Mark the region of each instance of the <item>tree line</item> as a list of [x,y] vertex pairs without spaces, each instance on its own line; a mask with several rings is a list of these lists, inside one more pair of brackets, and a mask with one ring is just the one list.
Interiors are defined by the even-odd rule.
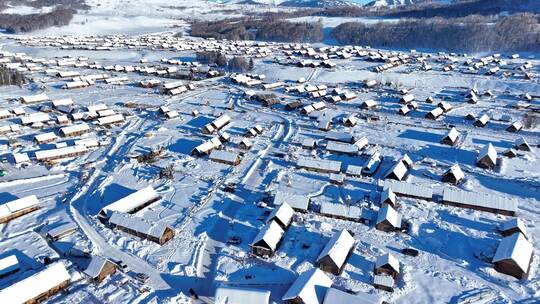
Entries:
[[229,59],[222,53],[215,51],[201,51],[196,54],[197,61],[203,63],[211,65],[215,65],[219,67],[224,69],[228,69],[232,71],[241,72],[246,72],[254,68],[254,64],[253,59],[250,58],[249,61],[246,57],[240,56],[235,56]]
[[403,19],[398,22],[381,22],[374,24],[367,24],[359,22],[350,22],[339,25],[332,32],[332,36],[341,44],[367,45],[375,47],[404,48],[418,48],[441,49],[452,51],[464,51],[468,52],[483,51],[540,51],[540,28],[538,16],[528,13],[522,13],[500,18],[473,15],[462,18],[442,18],[438,17],[423,19]]
[[228,19],[212,21],[194,21],[191,26],[191,35],[199,37],[220,39],[237,40],[256,40],[282,42],[318,42],[324,39],[322,22],[291,22],[272,17],[266,17],[264,18],[244,18]]
[[48,13],[42,14],[31,14],[27,15],[11,14],[0,14],[0,27],[11,33],[29,32],[32,31],[47,28],[53,26],[59,26],[68,25],[72,19],[75,12],[75,10],[68,8],[60,8]]
[[23,85],[26,81],[26,80],[23,74],[17,71],[9,69],[5,67],[0,67],[0,86],[13,85]]

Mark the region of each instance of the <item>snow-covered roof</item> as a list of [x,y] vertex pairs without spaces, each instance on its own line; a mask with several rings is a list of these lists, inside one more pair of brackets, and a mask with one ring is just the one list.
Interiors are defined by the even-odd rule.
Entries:
[[380,202],[383,203],[388,200],[393,204],[394,204],[397,202],[397,198],[394,192],[392,191],[391,187],[386,187],[385,189],[384,187],[382,194],[381,192]]
[[401,215],[391,206],[386,204],[379,210],[376,223],[378,224],[386,220],[394,227],[396,228],[400,228],[401,226],[401,222],[402,218]]
[[362,218],[362,208],[355,206],[348,206],[344,204],[340,204],[329,202],[321,202],[320,213],[326,215],[346,218],[354,220],[358,220]]
[[40,160],[57,159],[66,158],[71,156],[71,155],[83,153],[87,151],[87,148],[84,146],[76,145],[74,146],[63,147],[55,149],[45,150],[36,151],[35,154],[37,160],[42,161]]
[[391,188],[393,192],[399,195],[409,196],[421,198],[431,200],[433,195],[433,189],[424,186],[416,185],[411,183],[398,181],[386,180],[384,181],[383,190]]
[[212,124],[216,129],[220,129],[222,128],[231,121],[230,115],[224,114],[219,117],[215,119],[212,123]]
[[491,162],[496,163],[497,155],[497,153],[495,149],[491,143],[486,144],[479,153],[477,160],[477,162],[481,160],[486,157],[488,157],[493,161]]
[[460,164],[453,164],[445,174],[452,174],[456,179],[457,180],[463,179],[465,176],[462,170],[459,165]]
[[526,227],[524,223],[521,219],[517,218],[513,218],[503,222],[500,226],[500,230],[503,231],[507,231],[516,228],[525,236],[527,236],[527,231]]
[[283,191],[277,191],[273,201],[273,204],[276,206],[282,205],[280,204],[286,203],[294,209],[301,210],[307,210],[309,205],[309,197],[302,195],[294,194]]
[[515,233],[502,239],[492,260],[493,263],[505,260],[511,260],[515,262],[520,268],[524,272],[528,272],[529,265],[533,252],[533,247],[531,243],[527,240],[523,234],[519,233]]
[[449,188],[445,188],[443,191],[443,202],[448,202],[456,204],[468,205],[473,206],[486,208],[516,213],[518,205],[516,200],[494,195],[484,193],[470,192]]
[[96,112],[107,109],[107,105],[103,104],[98,104],[96,105],[91,105],[86,107],[87,111],[90,112]]
[[451,128],[451,129],[445,137],[445,139],[449,139],[451,142],[455,142],[458,138],[460,134],[458,130],[454,127]]
[[234,163],[238,160],[239,156],[238,153],[231,152],[219,150],[214,150],[210,153],[209,158],[212,160],[220,162],[230,163]]
[[14,271],[20,269],[20,265],[16,255],[10,255],[0,259],[0,276],[2,276],[6,274]]
[[343,265],[350,251],[354,246],[355,240],[351,235],[346,229],[342,229],[342,230],[334,234],[325,246],[322,251],[318,256],[317,261],[319,261],[326,256],[329,256],[334,263],[339,267]]
[[39,142],[37,143],[44,142],[53,141],[57,139],[59,137],[53,132],[49,132],[40,134],[34,136],[35,141]]
[[384,275],[375,275],[374,278],[374,284],[377,285],[391,287],[395,286],[394,285],[394,280],[392,276]]
[[49,100],[49,97],[44,93],[42,93],[40,94],[28,96],[23,96],[21,97],[21,101],[24,103],[33,103],[45,101]]
[[287,225],[292,221],[292,218],[294,214],[294,211],[292,207],[286,202],[282,202],[282,204],[274,208],[268,217],[267,222],[268,222],[276,218],[281,222]]
[[283,301],[299,298],[301,299],[302,303],[309,304],[322,304],[327,290],[333,283],[331,279],[322,271],[314,267],[313,269],[303,272],[293,283],[282,298]]
[[101,272],[104,266],[106,265],[107,261],[106,259],[99,256],[92,256],[90,260],[90,262],[86,269],[85,268],[84,273],[88,276],[92,278],[97,278]]
[[303,158],[299,158],[297,162],[298,167],[307,169],[324,171],[328,172],[339,173],[341,169],[341,162],[337,161],[318,159]]
[[58,286],[67,281],[71,281],[71,277],[64,265],[60,262],[53,263],[43,270],[33,275],[11,285],[0,291],[0,303],[25,303],[47,292],[51,289]]
[[253,289],[249,288],[237,287],[217,287],[215,295],[215,304],[268,304],[270,300],[270,296],[271,292],[268,290]]
[[123,227],[136,232],[153,237],[158,239],[162,237],[168,227],[162,223],[151,222],[139,217],[133,216],[127,213],[120,212],[114,211],[109,219],[109,223],[114,224],[112,225]]
[[86,132],[90,130],[89,126],[85,123],[81,123],[70,126],[62,127],[59,132],[65,136],[68,136],[72,134],[82,132]]
[[398,180],[402,180],[406,175],[408,170],[404,163],[402,161],[398,161],[390,168],[385,176],[385,178],[389,178],[388,177],[393,174]]
[[52,103],[54,107],[63,106],[68,106],[73,104],[74,103],[72,99],[70,98],[67,98],[63,99],[53,100]]
[[21,124],[25,125],[32,124],[38,122],[43,122],[51,120],[49,114],[45,113],[37,113],[22,117],[21,118]]
[[271,250],[276,250],[277,246],[283,235],[284,231],[275,221],[271,221],[264,226],[259,232],[253,240],[252,245],[260,241],[264,241],[268,245]]
[[72,222],[68,222],[70,223],[64,223],[52,229],[51,229],[47,232],[47,236],[54,239],[69,232],[74,231],[76,230],[78,226],[74,223]]
[[158,200],[160,197],[158,193],[154,189],[152,186],[147,186],[116,201],[106,206],[101,209],[100,213],[106,216],[111,216],[113,212],[120,212],[129,213],[138,208],[151,202]]
[[123,122],[124,120],[124,116],[121,114],[114,114],[116,115],[112,115],[98,118],[98,124],[101,125],[105,125],[114,123]]
[[332,152],[342,153],[347,154],[357,154],[359,150],[358,146],[351,144],[332,141],[329,141],[326,146],[326,150]]
[[370,294],[362,292],[359,292],[354,295],[334,288],[329,288],[326,293],[324,299],[323,303],[326,304],[382,304],[383,300],[381,296],[374,294]]
[[14,200],[0,205],[0,218],[8,216],[13,213],[40,205],[40,202],[36,195],[31,195],[25,197]]
[[331,132],[327,132],[325,135],[325,139],[331,141],[335,141],[348,143],[352,143],[354,140],[354,136],[351,134],[346,133],[342,132],[332,131]]
[[376,268],[379,268],[388,265],[394,270],[399,273],[400,271],[400,265],[398,260],[395,256],[390,253],[386,253],[386,254],[377,257],[375,265]]

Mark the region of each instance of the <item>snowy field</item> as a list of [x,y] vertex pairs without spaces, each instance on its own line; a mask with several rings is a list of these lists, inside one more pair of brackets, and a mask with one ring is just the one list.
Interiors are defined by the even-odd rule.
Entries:
[[[510,53],[490,58],[353,48],[313,48],[308,45],[238,43],[174,37],[166,29],[183,21],[169,8],[170,20],[160,14],[167,1],[157,1],[147,10],[156,12],[142,17],[133,12],[141,7],[132,2],[98,1],[89,15],[76,17],[74,24],[59,31],[50,29],[37,33],[35,38],[3,36],[0,42],[0,63],[20,71],[32,80],[22,86],[4,86],[0,91],[1,110],[25,109],[26,115],[1,118],[0,127],[17,125],[21,130],[0,135],[1,160],[0,204],[30,195],[39,197],[41,208],[0,225],[0,259],[15,253],[23,270],[0,279],[0,290],[44,268],[42,256],[63,262],[72,276],[70,288],[48,300],[52,303],[210,303],[218,286],[235,286],[271,290],[271,301],[277,304],[298,275],[314,267],[316,259],[332,235],[344,228],[351,232],[356,242],[340,275],[328,274],[335,288],[352,293],[372,293],[391,303],[462,303],[483,297],[483,303],[535,303],[540,297],[539,241],[540,226],[540,125],[527,125],[527,117],[540,107],[539,60],[532,58],[509,58]],[[498,227],[512,216],[441,204],[443,189],[488,194],[518,201],[516,215],[525,225],[534,256],[527,279],[519,280],[496,271],[491,261],[502,238]],[[376,217],[382,207],[379,201],[388,170],[406,154],[413,162],[403,182],[433,190],[433,197],[421,199],[398,195],[397,210],[409,227],[405,232],[376,230],[373,220],[361,222],[324,216],[319,209],[325,204],[356,206]],[[181,82],[195,86],[180,94],[164,94],[162,87],[144,88],[138,82],[150,79],[173,84],[172,74],[154,72],[171,68],[189,71],[198,51],[220,49],[230,57],[240,55],[255,57],[251,74],[264,75],[263,84],[284,83],[265,90],[261,84],[247,87],[232,80],[232,74]],[[172,228],[175,236],[162,245],[107,226],[98,216],[101,209],[147,186],[152,186],[161,198],[133,214],[137,217]],[[253,254],[250,245],[274,208],[272,201],[278,192],[310,198],[308,211],[296,212],[273,257],[263,258]],[[127,264],[129,272],[118,271],[100,283],[90,283],[74,257],[66,253],[71,248]],[[392,293],[373,287],[375,259],[386,253],[392,253],[402,265]],[[195,148],[224,131],[231,136],[220,149],[241,157],[237,165],[223,164],[192,153]],[[69,146],[82,139],[99,142],[80,155],[48,163],[36,160],[37,151]],[[369,144],[360,151],[346,154],[328,151],[328,133],[338,132],[367,138]],[[61,136],[48,143],[35,143],[35,135],[52,132],[58,134],[63,125],[55,120],[66,114],[69,125],[88,123],[90,132],[68,138]],[[299,168],[299,158],[341,162],[342,183],[335,181],[335,175]],[[103,125],[87,108],[100,105],[125,118],[122,123]],[[54,242],[45,237],[46,231],[68,221],[77,224],[77,232]],[[371,175],[345,173],[350,165],[364,167],[375,151],[381,154],[380,167]],[[99,75],[128,78],[115,85],[99,78],[82,88],[62,89],[66,83]],[[477,157],[490,142],[497,153],[493,170],[477,167]],[[440,177],[456,163],[465,174],[458,186],[443,182]],[[201,129],[225,113],[231,120],[219,133],[204,134]],[[22,118],[33,113],[47,113],[51,119],[42,124],[21,125]],[[325,86],[322,98],[294,91],[303,77],[302,87]],[[405,88],[415,97],[406,116],[398,114]],[[436,120],[424,117],[442,101],[453,107]],[[461,133],[455,146],[444,145],[440,142],[453,126]],[[522,138],[530,145],[531,151],[516,150],[513,158],[502,155]],[[270,93],[280,102],[268,107],[248,96]],[[240,144],[257,124],[263,132],[248,139],[253,144],[248,150]],[[20,97],[47,94],[45,101],[25,104]],[[474,126],[467,114],[490,119],[485,127]],[[336,67],[310,66],[324,54]],[[70,98],[74,102],[67,109],[52,106],[52,101]],[[521,122],[526,126],[517,134],[505,130],[512,122]],[[323,101],[324,108],[303,114],[302,107]],[[397,65],[379,73],[376,68],[400,56]],[[332,103],[328,97],[341,96],[341,92],[353,93],[352,97]],[[112,5],[123,14],[102,20]],[[153,151],[160,151],[156,158],[147,162],[138,158]],[[168,120],[159,108],[164,106],[178,115]],[[466,103],[466,96],[474,88],[478,103]],[[374,100],[378,106],[368,110],[361,107],[365,100]],[[307,138],[318,142],[314,150],[302,146]],[[289,111],[284,105],[299,100],[303,106]],[[354,126],[344,124],[344,119],[353,115],[359,120]],[[417,258],[401,253],[404,248],[417,249]],[[17,163],[13,154],[26,154],[29,160]],[[172,178],[159,176],[164,168],[172,168]],[[41,37],[51,34],[79,34],[75,37]],[[97,39],[83,35],[91,32],[110,36]],[[137,273],[148,274],[148,281],[139,282]],[[473,70],[469,68],[483,59],[488,63]],[[200,300],[189,299],[191,289],[200,296]],[[325,121],[332,123],[329,131],[319,126]],[[213,71],[213,67],[199,65],[196,69]],[[62,72],[76,72],[76,76],[61,77]],[[327,26],[336,26],[335,20],[323,20]],[[82,120],[73,118],[81,112]]]

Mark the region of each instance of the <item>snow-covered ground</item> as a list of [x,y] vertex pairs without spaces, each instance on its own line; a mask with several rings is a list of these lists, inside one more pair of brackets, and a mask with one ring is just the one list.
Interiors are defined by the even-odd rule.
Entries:
[[[49,302],[188,303],[190,288],[203,297],[213,297],[217,286],[228,285],[269,289],[276,304],[299,273],[313,267],[315,260],[330,237],[344,227],[353,233],[357,243],[341,275],[329,275],[337,289],[378,294],[390,303],[456,303],[478,293],[492,294],[490,303],[533,302],[540,297],[539,242],[540,173],[539,126],[528,128],[517,134],[504,131],[511,121],[521,121],[530,109],[511,106],[517,102],[538,108],[540,102],[539,59],[505,59],[496,75],[486,75],[487,67],[472,75],[463,64],[469,57],[439,54],[406,53],[424,58],[434,69],[425,72],[417,59],[377,74],[373,69],[383,63],[358,55],[348,59],[331,58],[336,68],[310,67],[276,63],[288,56],[304,60],[297,51],[289,55],[290,46],[279,44],[260,45],[212,41],[190,38],[176,38],[166,32],[171,26],[184,25],[190,14],[218,19],[229,6],[215,6],[213,11],[205,12],[209,4],[201,1],[187,9],[172,9],[167,1],[93,1],[91,11],[77,16],[72,26],[40,31],[34,35],[76,34],[74,39],[54,45],[36,39],[2,36],[0,50],[19,56],[4,55],[33,81],[24,85],[3,87],[0,91],[0,109],[24,108],[27,113],[47,112],[54,118],[62,113],[47,102],[33,105],[22,105],[18,97],[46,93],[51,100],[71,98],[77,111],[101,103],[126,117],[126,122],[106,129],[89,120],[92,131],[76,138],[95,138],[103,144],[85,154],[50,166],[34,160],[36,150],[53,148],[55,143],[37,145],[32,137],[43,132],[59,132],[56,122],[38,128],[24,126],[19,133],[0,136],[3,175],[0,179],[0,203],[32,194],[38,195],[43,208],[0,225],[0,258],[14,251],[26,271],[0,279],[1,289],[42,268],[41,257],[45,255],[66,263],[74,281],[68,292],[53,297]],[[411,227],[408,233],[382,232],[367,224],[321,216],[317,207],[326,202],[359,206],[376,214],[380,206],[378,201],[385,172],[406,152],[415,162],[406,182],[431,188],[438,195],[447,187],[517,199],[517,217],[524,221],[535,253],[528,279],[521,280],[496,272],[490,260],[502,238],[496,229],[508,216],[443,205],[435,201],[399,197],[399,211]],[[166,59],[194,62],[197,51],[220,47],[229,57],[251,51],[267,54],[255,59],[252,73],[266,75],[265,83],[282,81],[292,88],[301,77],[311,85],[324,85],[356,93],[355,99],[332,104],[309,115],[283,109],[285,104],[299,99],[305,105],[321,100],[281,89],[265,90],[255,86],[256,93],[274,93],[282,103],[271,108],[242,96],[250,89],[231,82],[229,75],[192,82],[196,89],[174,96],[161,94],[159,90],[137,87],[139,81],[152,78],[172,83],[173,79],[122,70],[126,66],[189,69]],[[329,175],[297,168],[296,161],[301,157],[340,161],[345,169],[349,165],[365,165],[368,152],[345,156],[327,152],[324,146],[326,132],[317,128],[320,120],[333,120],[332,130],[369,138],[370,150],[378,150],[383,157],[380,169],[372,176],[346,176],[343,186],[330,182]],[[96,217],[101,208],[150,184],[162,198],[134,215],[172,228],[176,235],[162,246],[106,226]],[[309,212],[297,212],[274,257],[265,259],[252,255],[250,245],[272,208],[270,203],[277,191],[298,194],[312,199]],[[192,155],[193,148],[212,137],[201,133],[201,128],[224,112],[232,118],[225,131],[232,135],[224,150],[241,154],[241,163],[235,167]],[[73,245],[105,258],[124,261],[132,271],[125,274],[119,271],[99,284],[89,283],[76,266],[78,261],[61,254]],[[397,256],[403,268],[392,294],[372,287],[374,259],[388,251]],[[44,73],[45,68],[79,72],[82,76],[100,73],[129,77],[125,85],[111,85],[99,80],[87,88],[66,90],[61,87],[68,80]],[[478,151],[491,142],[499,154],[500,162],[494,170],[479,169],[475,164]],[[63,222],[76,222],[79,231],[56,242],[46,241],[42,232]],[[110,49],[79,49],[84,35],[130,34],[111,38]],[[396,113],[400,107],[398,89],[409,88],[419,106],[405,117]],[[441,175],[456,162],[465,173],[465,181],[456,187],[441,182]],[[119,67],[119,71],[55,65],[62,57],[98,65]],[[532,152],[518,151],[518,157],[508,158],[500,155],[522,136],[532,145]],[[248,129],[258,124],[265,131],[251,140],[254,146],[248,150],[238,147]],[[454,107],[437,121],[424,118],[442,99]],[[458,146],[450,147],[439,142],[453,125],[462,133]],[[484,128],[475,127],[465,114],[488,114],[492,121]],[[163,148],[161,155],[152,163],[139,162],[136,156]],[[11,153],[28,153],[31,159],[28,166],[14,165]],[[482,96],[477,104],[464,103],[464,95],[474,87]],[[307,137],[322,143],[315,151],[302,148],[300,144]],[[163,105],[180,114],[167,121],[157,110]],[[530,60],[532,79],[526,80],[517,68]],[[376,99],[379,107],[368,111],[360,109],[362,101]],[[344,126],[342,119],[352,114],[360,118],[356,127]],[[173,166],[173,179],[159,178],[160,169]],[[418,258],[404,255],[399,250],[412,247],[420,251]],[[20,117],[0,119],[0,126],[20,123]],[[352,48],[325,49],[317,53],[353,52]],[[137,272],[150,276],[145,284],[136,280]],[[378,84],[370,89],[363,86],[364,80],[376,80]],[[324,19],[326,26],[334,26],[345,20]],[[73,144],[73,139],[59,138],[56,143]],[[455,70],[442,71],[454,58]],[[530,102],[521,101],[524,92],[534,97]],[[239,245],[229,242],[233,236],[240,239]],[[428,97],[435,97],[435,103],[423,102]],[[381,50],[381,55],[393,56],[392,52]],[[154,38],[160,43],[143,45]],[[180,0],[174,6],[188,5]],[[482,95],[490,89],[492,97]]]

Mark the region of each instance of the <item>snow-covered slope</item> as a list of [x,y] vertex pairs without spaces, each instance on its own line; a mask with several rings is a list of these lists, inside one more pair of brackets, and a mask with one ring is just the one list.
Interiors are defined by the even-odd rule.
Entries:
[[374,0],[374,1],[367,3],[366,6],[380,7],[385,6],[407,5],[408,5],[428,2],[425,0]]
[[352,1],[340,0],[222,0],[221,3],[242,4],[256,4],[276,6],[306,7],[330,7],[341,6],[358,5]]

